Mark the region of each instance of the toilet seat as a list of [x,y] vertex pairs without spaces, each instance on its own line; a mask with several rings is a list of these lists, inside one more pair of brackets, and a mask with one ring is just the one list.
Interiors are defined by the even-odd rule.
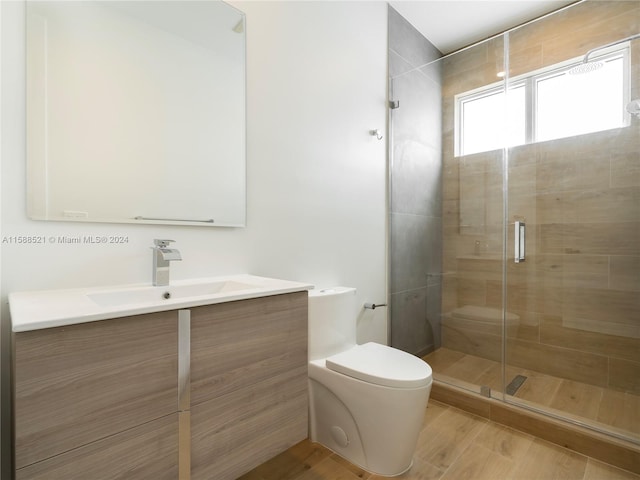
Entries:
[[327,368],[334,371],[366,382],[378,385],[397,388],[413,388],[422,387],[430,384],[432,380],[432,370],[426,362],[406,352],[373,342],[355,346],[350,349],[327,358],[325,362]]

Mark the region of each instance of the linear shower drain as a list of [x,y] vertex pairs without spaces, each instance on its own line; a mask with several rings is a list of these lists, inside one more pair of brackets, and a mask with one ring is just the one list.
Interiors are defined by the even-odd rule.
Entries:
[[522,385],[528,377],[521,375],[516,375],[511,382],[507,385],[506,389],[506,393],[509,395],[513,396]]

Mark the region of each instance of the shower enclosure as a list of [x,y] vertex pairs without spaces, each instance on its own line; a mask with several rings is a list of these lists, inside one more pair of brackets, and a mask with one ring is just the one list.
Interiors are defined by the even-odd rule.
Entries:
[[419,41],[395,11],[390,11],[390,89],[391,161],[391,344],[426,358],[438,380],[640,444],[640,117],[637,112],[640,96],[640,6],[639,2],[587,0],[440,59],[424,38]]

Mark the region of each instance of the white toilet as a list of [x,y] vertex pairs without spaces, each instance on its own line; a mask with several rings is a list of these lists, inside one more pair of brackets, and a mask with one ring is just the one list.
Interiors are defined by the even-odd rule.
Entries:
[[432,384],[432,371],[428,364],[416,357],[405,352],[373,342],[356,346],[356,322],[358,311],[355,288],[335,287],[336,288],[309,291],[309,356],[310,438],[337,453],[352,463],[372,473],[387,476],[399,475],[410,469]]

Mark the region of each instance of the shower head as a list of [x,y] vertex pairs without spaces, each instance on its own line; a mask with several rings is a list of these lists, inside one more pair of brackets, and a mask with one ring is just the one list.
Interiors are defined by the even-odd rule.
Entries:
[[568,72],[570,75],[574,75],[588,73],[599,69],[603,67],[604,63],[599,61],[592,61],[590,62],[585,60],[579,64],[570,69]]
[[570,69],[568,73],[572,75],[577,74],[589,73],[593,71],[597,70],[603,66],[603,62],[595,61],[589,62],[588,57],[594,52],[600,50],[622,43],[640,38],[640,33],[636,34],[596,48],[589,50],[585,55],[582,62]]

